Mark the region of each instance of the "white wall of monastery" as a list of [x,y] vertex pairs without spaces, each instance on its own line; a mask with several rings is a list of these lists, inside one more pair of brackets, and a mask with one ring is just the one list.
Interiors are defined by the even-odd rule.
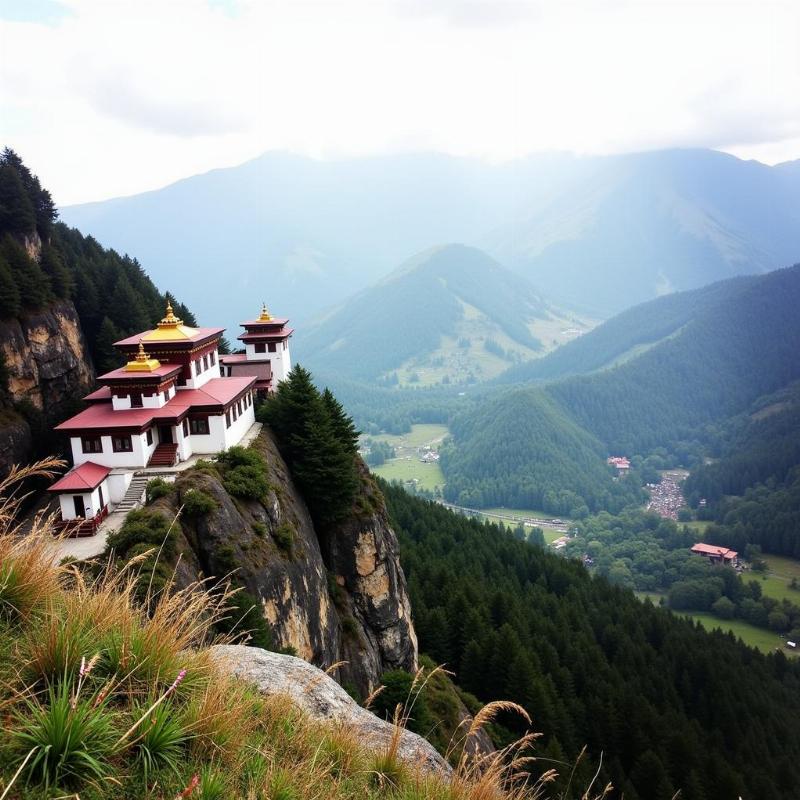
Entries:
[[107,435],[101,436],[102,452],[98,453],[84,453],[82,448],[81,437],[74,437],[70,439],[74,465],[77,466],[88,461],[114,468],[120,467],[139,468],[145,467],[157,445],[157,436],[153,436],[153,445],[147,445],[146,434],[131,434],[132,452],[114,452],[112,448],[112,437]]

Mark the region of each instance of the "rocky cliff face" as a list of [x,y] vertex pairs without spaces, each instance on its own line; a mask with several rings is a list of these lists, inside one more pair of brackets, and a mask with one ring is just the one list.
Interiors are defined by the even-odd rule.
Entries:
[[[71,301],[61,300],[40,311],[27,313],[18,318],[0,321],[0,348],[8,373],[8,403],[17,403],[26,401],[44,414],[45,418],[52,419],[63,416],[62,409],[87,392],[95,380],[91,359],[76,310]],[[5,472],[12,463],[24,462],[30,458],[32,445],[30,428],[19,416],[8,413],[0,421],[0,473]]]
[[188,583],[200,576],[223,576],[236,569],[236,580],[261,603],[264,616],[270,623],[276,646],[294,649],[299,657],[324,668],[345,660],[336,677],[345,685],[352,684],[365,697],[378,683],[381,673],[393,668],[416,669],[417,647],[404,576],[400,567],[397,540],[387,520],[382,497],[365,472],[364,490],[354,517],[341,525],[322,548],[302,497],[298,493],[270,431],[265,429],[252,446],[263,456],[269,468],[270,491],[265,502],[232,498],[213,471],[190,470],[177,478],[175,495],[160,500],[153,506],[173,515],[191,488],[201,489],[216,500],[216,509],[195,518],[183,516],[181,523],[179,581]]
[[18,319],[0,321],[0,344],[9,374],[8,391],[13,401],[27,400],[40,410],[47,412],[72,399],[92,385],[94,378],[92,363],[75,306],[68,300],[61,300],[44,310],[26,314]]

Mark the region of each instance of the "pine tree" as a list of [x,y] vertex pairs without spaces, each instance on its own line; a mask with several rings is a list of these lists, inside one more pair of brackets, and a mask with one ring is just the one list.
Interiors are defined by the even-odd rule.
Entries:
[[330,416],[335,435],[345,448],[345,449],[354,454],[357,452],[360,433],[356,428],[351,417],[345,411],[343,407],[327,387],[322,394],[322,398]]
[[149,329],[151,324],[143,302],[133,289],[127,277],[123,274],[117,281],[107,312],[112,321],[123,333],[129,335]]
[[322,396],[316,388],[308,371],[297,364],[280,385],[275,395],[266,402],[259,413],[259,418],[271,426],[278,437],[282,453],[289,463],[294,477],[305,498],[315,522],[325,527],[344,516],[351,508],[359,482],[354,452],[343,444],[335,428],[335,422]]
[[7,235],[0,245],[0,253],[10,268],[13,280],[18,288],[23,308],[32,309],[41,309],[52,296],[48,277],[44,274],[38,264],[29,257],[23,247]]
[[21,300],[20,293],[9,266],[0,253],[0,319],[12,318],[18,316],[21,311]]
[[52,287],[53,292],[57,298],[70,298],[74,286],[74,282],[70,273],[65,266],[58,251],[52,246],[46,243],[41,250],[40,266],[49,279]]
[[123,338],[122,334],[108,317],[104,317],[95,341],[95,366],[99,375],[117,368],[121,366],[123,358],[114,346],[115,342]]
[[34,231],[36,223],[35,210],[16,169],[8,163],[1,163],[0,168],[0,236],[8,233],[16,236],[29,235]]
[[292,445],[295,454],[291,465],[293,475],[302,491],[314,520],[324,526],[339,520],[351,509],[358,483],[353,454],[346,450],[336,436],[325,406],[318,395],[310,404],[301,430],[293,436]]

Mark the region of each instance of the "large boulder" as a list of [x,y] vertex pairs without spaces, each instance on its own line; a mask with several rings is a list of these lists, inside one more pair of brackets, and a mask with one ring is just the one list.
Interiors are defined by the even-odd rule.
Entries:
[[[253,685],[264,695],[284,695],[289,697],[298,707],[312,718],[339,724],[355,732],[365,748],[375,751],[385,750],[397,734],[398,729],[357,704],[337,683],[324,672],[301,659],[242,645],[217,645],[210,650],[218,667]],[[448,774],[452,771],[441,755],[423,737],[403,729],[399,733],[398,757],[408,764],[415,765],[429,772]]]

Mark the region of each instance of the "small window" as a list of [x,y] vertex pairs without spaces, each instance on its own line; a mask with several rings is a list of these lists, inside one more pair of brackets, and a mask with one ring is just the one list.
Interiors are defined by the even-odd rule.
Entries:
[[169,400],[170,395],[169,394],[169,389],[165,389],[163,393],[163,399],[166,404]]
[[205,435],[209,434],[209,424],[207,418],[190,419],[190,430],[192,434],[199,435]]
[[189,434],[189,422],[187,417],[183,421],[183,432],[184,436],[188,436]]
[[146,438],[148,447],[149,446],[153,444],[153,438],[152,429],[148,429],[146,432]]
[[265,353],[266,351],[266,347],[264,343],[256,343],[254,346],[254,352],[257,353]]
[[204,371],[208,370],[209,368],[209,360],[208,355],[204,355],[202,361],[203,359],[203,365]]
[[210,354],[210,363],[212,366],[216,364],[216,351],[212,351]]
[[202,371],[202,368],[201,359],[197,359],[195,362],[195,369],[196,375],[200,375]]
[[139,408],[143,407],[143,398],[141,392],[132,392],[130,395],[131,408]]
[[231,424],[231,416],[230,411],[225,411],[226,428],[229,428]]
[[114,452],[132,452],[132,439],[130,435],[114,435],[112,438],[112,448]]
[[101,437],[97,436],[90,437],[82,437],[82,449],[83,453],[101,453],[103,450]]
[[281,348],[285,351],[287,348],[287,342],[283,342],[283,348]]
[[178,377],[177,381],[177,385],[180,386],[186,386],[186,379],[183,374],[182,372]]
[[273,353],[276,352],[276,343],[272,342],[270,342],[268,348],[269,346],[269,352]]

